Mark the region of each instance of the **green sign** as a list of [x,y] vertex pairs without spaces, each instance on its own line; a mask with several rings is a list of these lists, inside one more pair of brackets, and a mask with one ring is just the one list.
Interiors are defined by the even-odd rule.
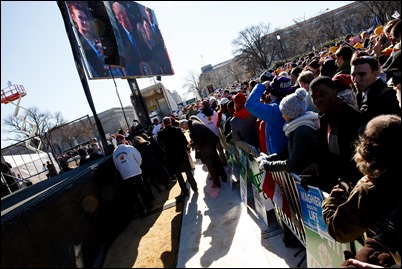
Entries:
[[303,188],[299,182],[296,182],[297,189],[299,194],[300,204],[305,234],[306,247],[307,265],[308,268],[336,268],[341,266],[341,264],[345,261],[343,252],[346,250],[351,250],[350,243],[339,243],[330,236],[327,231],[327,227],[322,214],[322,206],[323,197],[320,189],[309,185],[309,190],[308,192]]
[[350,244],[340,243],[334,240],[330,240],[313,231],[306,227],[305,228],[306,247],[307,267],[310,268],[339,268],[344,261],[343,251],[350,250]]

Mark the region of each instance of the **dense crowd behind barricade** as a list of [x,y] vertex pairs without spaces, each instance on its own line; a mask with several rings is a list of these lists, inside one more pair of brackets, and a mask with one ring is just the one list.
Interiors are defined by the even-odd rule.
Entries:
[[[154,119],[153,124],[146,129],[136,120],[128,131],[122,129],[107,138],[108,145],[113,151],[113,159],[126,187],[128,202],[133,204],[138,215],[144,215],[152,208],[155,197],[163,188],[170,189],[177,181],[180,185],[182,199],[189,194],[186,179],[194,193],[199,191],[191,170],[195,168],[190,152],[195,149],[195,157],[207,166],[213,188],[221,188],[221,182],[227,181],[225,169],[228,158],[230,145],[244,142],[256,150],[254,156],[261,170],[276,172],[281,171],[291,172],[301,176],[303,186],[314,186],[329,194],[322,204],[323,215],[330,235],[339,242],[351,242],[365,235],[364,247],[350,260],[345,260],[345,266],[358,266],[359,261],[384,266],[400,265],[400,182],[400,170],[397,166],[401,164],[401,68],[400,58],[401,34],[400,18],[389,21],[386,25],[362,32],[358,35],[349,35],[331,47],[324,47],[319,51],[313,51],[276,69],[264,70],[260,75],[224,88],[213,89],[197,100],[161,120]],[[64,171],[86,164],[97,158],[104,156],[104,151],[96,139],[57,157]]]
[[[301,175],[302,185],[317,187],[330,195],[322,202],[323,215],[328,228],[328,232],[337,242],[346,243],[365,237],[364,246],[351,260],[345,260],[344,266],[359,266],[358,261],[384,266],[400,265],[400,210],[399,187],[400,170],[397,166],[401,161],[400,123],[401,111],[401,64],[400,59],[401,33],[400,18],[395,18],[385,24],[356,35],[348,35],[333,46],[310,52],[305,55],[274,70],[265,70],[261,75],[242,82],[236,82],[226,88],[209,91],[202,99],[182,108],[184,120],[179,121],[181,126],[201,121],[220,138],[216,148],[223,165],[229,144],[238,141],[243,141],[257,149],[261,154],[257,158],[260,169],[273,172],[284,171]],[[219,187],[218,180],[214,179],[214,185]]]

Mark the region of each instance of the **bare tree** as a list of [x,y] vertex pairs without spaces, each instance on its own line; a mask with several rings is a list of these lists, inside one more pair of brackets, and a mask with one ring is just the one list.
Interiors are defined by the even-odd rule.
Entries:
[[359,35],[362,31],[366,30],[372,26],[374,22],[373,15],[365,5],[359,5],[361,6],[356,6],[348,8],[348,16],[344,16],[344,14],[338,14],[337,19],[343,23],[339,23],[339,30],[343,37],[349,34],[355,35]]
[[206,72],[201,73],[200,77],[199,78],[199,89],[201,92],[203,88],[204,90],[207,86],[212,85],[216,87],[216,85],[220,84],[218,80],[218,78],[215,71],[213,69]]
[[271,64],[274,59],[280,52],[278,43],[275,38],[272,38],[270,27],[270,24],[266,24],[261,23],[258,25],[249,27],[239,32],[239,37],[231,42],[234,47],[233,54],[236,55],[239,61],[239,64],[244,65],[249,73],[253,73],[256,71],[254,69],[256,65],[260,70],[266,70]]
[[362,1],[361,3],[367,7],[371,12],[373,14],[379,19],[379,23],[382,25],[386,24],[388,21],[392,19],[391,16],[395,11],[401,12],[401,2],[399,1]]
[[239,59],[237,57],[227,65],[225,69],[226,76],[225,78],[227,82],[226,84],[231,84],[235,81],[239,82],[246,81],[247,81],[252,77],[261,72],[261,69],[259,68],[254,72],[250,73],[248,67],[247,69],[245,65],[239,63]]
[[334,40],[338,38],[341,34],[340,29],[341,29],[340,24],[345,22],[342,20],[340,20],[334,16],[326,16],[324,11],[324,13],[323,13],[317,17],[317,19],[313,21],[314,27],[320,34],[321,36],[320,40]]
[[306,20],[304,16],[303,18],[293,19],[294,25],[290,30],[289,28],[289,33],[284,40],[297,40],[297,42],[284,42],[287,46],[289,51],[291,51],[294,56],[301,53],[311,52],[313,47],[315,46],[318,40],[322,40],[322,38],[318,39],[318,35],[321,35],[321,32],[313,30],[311,29],[315,29],[316,25],[314,25],[314,20]]
[[324,12],[318,15],[314,21],[314,29],[321,34],[321,38],[323,37],[327,40],[333,40],[344,37],[348,34],[359,35],[362,31],[366,30],[375,25],[374,17],[377,16],[381,24],[385,23],[390,19],[390,15],[396,10],[400,10],[400,2],[388,1],[361,1],[359,6],[348,7],[347,15],[346,17],[344,12],[340,13],[336,13],[331,16],[326,16]]
[[56,126],[51,130],[47,133],[52,133],[52,137],[49,137],[49,141],[54,148],[65,149],[68,144],[68,148],[72,148],[76,146],[76,143],[84,143],[88,141],[94,137],[93,127],[92,127],[90,122],[87,117],[87,119],[83,119],[72,122],[58,126]]
[[201,78],[204,76],[202,76],[194,70],[188,70],[187,74],[184,79],[185,81],[185,85],[184,83],[183,88],[187,88],[188,93],[189,92],[193,91],[197,91],[200,96],[201,96],[201,90],[208,84],[206,84],[204,79]]
[[246,72],[249,74],[253,74],[249,76],[252,77],[257,74],[261,73],[261,66],[254,61],[253,60],[251,57],[247,57],[247,55],[242,55],[244,56],[237,56],[235,57],[235,61],[237,65],[241,65],[245,71]]
[[[34,135],[41,136],[55,127],[59,125],[64,123],[64,119],[60,111],[53,114],[48,111],[44,112],[40,111],[38,107],[33,106],[26,110],[26,114],[25,117],[15,117],[10,114],[4,119],[2,123],[5,128],[6,133],[13,134],[13,136],[7,137],[2,141],[9,141],[18,142],[26,139],[30,137],[35,128],[37,129]],[[51,134],[48,135],[51,137]]]
[[[399,1],[357,1],[344,7],[331,11],[323,11],[313,18],[306,20],[305,18],[293,19],[295,24],[290,27],[282,29],[270,30],[270,24],[261,24],[249,27],[239,32],[239,37],[232,42],[234,59],[231,60],[237,63],[251,77],[268,68],[274,68],[282,65],[281,60],[289,60],[309,52],[314,48],[318,50],[322,46],[344,38],[348,34],[359,35],[362,31],[367,30],[373,26],[375,14],[383,22],[390,20],[391,15],[396,11],[400,11],[401,5]],[[225,82],[219,70],[225,68],[225,72],[231,71],[222,65],[211,72],[203,72],[200,77],[206,83],[203,85],[215,85]],[[239,78],[231,74],[230,79],[236,80]],[[282,51],[281,46],[282,45],[285,57],[281,56]],[[277,36],[278,32],[281,38],[278,43]]]

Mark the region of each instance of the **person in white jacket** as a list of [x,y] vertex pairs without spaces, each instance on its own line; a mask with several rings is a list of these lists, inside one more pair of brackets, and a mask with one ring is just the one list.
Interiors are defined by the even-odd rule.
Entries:
[[[122,190],[128,203],[132,204],[132,206],[136,206],[138,211],[140,215],[146,214],[151,211],[153,206],[151,196],[148,192],[142,177],[142,171],[140,167],[142,160],[141,155],[137,149],[130,145],[126,145],[124,141],[125,140],[124,136],[120,134],[116,136],[117,146],[113,153],[113,160],[116,168],[119,172],[123,183]],[[138,193],[141,197],[142,202],[139,200]]]
[[[217,137],[220,138],[221,136],[219,131],[219,127],[217,126],[218,118],[218,114],[212,107],[211,109],[211,104],[208,100],[204,100],[202,103],[202,108],[200,112],[196,115],[210,130],[214,132]],[[216,147],[218,151],[221,162],[225,167],[227,164],[222,144],[221,144],[220,140],[219,140],[216,146]]]

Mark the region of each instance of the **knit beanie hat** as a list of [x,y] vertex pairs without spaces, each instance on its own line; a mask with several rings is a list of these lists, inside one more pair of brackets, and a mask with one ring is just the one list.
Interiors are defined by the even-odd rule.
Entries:
[[271,93],[277,97],[280,98],[285,96],[293,92],[292,88],[291,79],[287,77],[283,76],[275,76],[273,80],[270,85],[271,85]]
[[242,93],[240,92],[236,94],[237,95],[232,96],[233,101],[234,99],[235,104],[239,106],[240,107],[244,107],[246,100],[246,96]]
[[306,113],[307,107],[307,103],[305,99],[306,99],[307,93],[305,89],[303,88],[298,88],[295,92],[284,97],[281,101],[279,107],[281,113],[287,116],[292,119],[298,118],[300,116]]

